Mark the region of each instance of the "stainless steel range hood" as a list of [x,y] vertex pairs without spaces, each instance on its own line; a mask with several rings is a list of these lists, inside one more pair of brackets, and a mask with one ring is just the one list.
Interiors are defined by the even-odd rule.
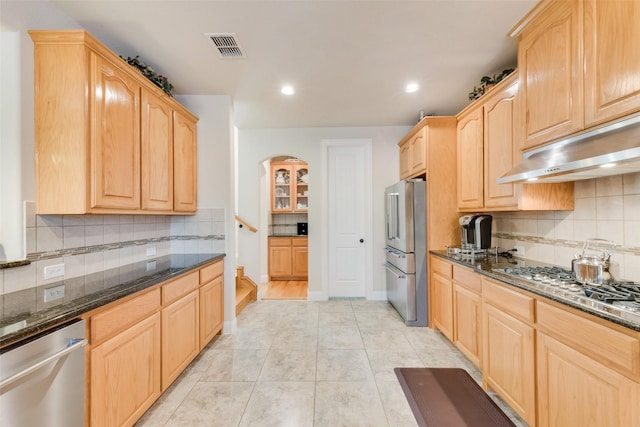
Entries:
[[523,153],[523,161],[503,176],[497,179],[497,183],[516,183],[520,182],[541,183],[563,182],[636,172],[640,172],[640,115],[636,115],[579,134],[538,149]]

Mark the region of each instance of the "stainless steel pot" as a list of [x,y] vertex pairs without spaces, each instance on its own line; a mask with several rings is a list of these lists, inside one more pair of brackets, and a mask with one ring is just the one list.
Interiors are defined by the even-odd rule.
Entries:
[[[615,244],[611,241],[604,239],[587,239],[584,244],[582,254],[576,256],[572,261],[572,269],[578,282],[585,284],[598,285],[609,282],[613,279],[609,271],[610,263],[610,258],[615,249]],[[598,254],[588,253],[588,251],[598,251],[596,246],[603,247]]]

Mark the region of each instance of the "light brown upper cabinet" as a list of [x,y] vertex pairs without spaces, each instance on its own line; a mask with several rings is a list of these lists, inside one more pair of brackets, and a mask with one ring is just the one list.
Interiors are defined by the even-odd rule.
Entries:
[[461,210],[468,209],[473,210],[484,207],[483,190],[484,192],[483,175],[483,110],[481,104],[478,108],[473,108],[463,111],[458,118],[457,137],[457,159],[458,177],[457,181],[458,207]]
[[85,31],[29,31],[34,43],[35,85],[35,141],[37,210],[39,214],[129,213],[159,214],[194,213],[197,207],[196,170],[196,117]]
[[141,123],[143,124],[141,144],[141,176],[142,210],[171,210],[173,205],[173,157],[174,147],[172,110],[161,98],[146,90],[142,90],[142,118]]
[[174,184],[174,211],[183,213],[195,212],[197,208],[197,138],[196,123],[187,114],[174,111],[174,125],[173,142],[174,158],[173,162],[174,166],[173,170]]
[[520,90],[522,114],[520,121],[522,148],[527,149],[545,144],[559,138],[610,120],[640,111],[640,78],[638,74],[640,63],[640,3],[636,1],[568,0],[541,2],[510,33],[518,38],[518,65],[522,86]]
[[640,1],[620,1],[584,0],[584,13],[585,105],[585,126],[587,127],[635,112],[640,110]]
[[458,117],[457,141],[458,145],[458,207],[459,211],[571,210],[574,206],[573,183],[545,184],[497,184],[495,180],[510,170],[521,158],[517,130],[518,105],[517,100],[519,82],[517,73],[513,73],[481,98],[462,111]]
[[309,188],[308,179],[309,168],[307,162],[297,161],[283,161],[279,162],[271,162],[270,168],[271,172],[271,209],[272,213],[304,213],[308,212],[308,192]]
[[409,138],[405,139],[399,143],[400,153],[400,179],[407,179],[418,176],[426,172],[427,164],[426,137],[425,134],[427,130],[423,127]]

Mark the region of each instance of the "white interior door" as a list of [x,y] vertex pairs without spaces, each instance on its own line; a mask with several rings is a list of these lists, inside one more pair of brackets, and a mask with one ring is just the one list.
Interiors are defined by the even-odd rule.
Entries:
[[343,141],[334,141],[327,148],[327,195],[328,243],[328,297],[365,297],[367,293],[367,285],[370,281],[368,271],[370,271],[370,255],[368,249],[370,234],[371,179],[367,174],[370,169],[367,165],[370,160],[370,140],[347,140]]

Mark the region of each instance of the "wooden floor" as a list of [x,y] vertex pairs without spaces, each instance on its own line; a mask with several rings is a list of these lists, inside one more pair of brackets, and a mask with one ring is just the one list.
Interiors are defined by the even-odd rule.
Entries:
[[307,300],[308,281],[272,281],[267,283],[263,283],[261,286],[261,299],[282,300]]

